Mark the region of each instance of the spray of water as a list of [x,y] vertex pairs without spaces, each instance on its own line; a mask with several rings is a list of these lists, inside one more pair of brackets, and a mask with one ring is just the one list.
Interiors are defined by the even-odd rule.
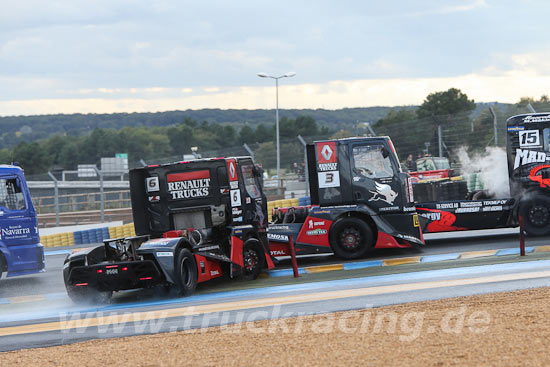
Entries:
[[483,187],[488,190],[498,198],[505,198],[510,196],[508,176],[507,157],[505,149],[497,147],[487,147],[483,153],[470,156],[467,152],[466,148],[462,147],[458,149],[457,154],[461,167],[461,171],[463,175],[477,173],[483,184]]

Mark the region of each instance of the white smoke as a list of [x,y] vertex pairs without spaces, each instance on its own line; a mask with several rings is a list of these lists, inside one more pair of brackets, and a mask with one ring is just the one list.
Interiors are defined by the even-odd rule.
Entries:
[[506,198],[510,196],[509,185],[507,159],[506,149],[496,147],[489,147],[485,148],[485,152],[480,154],[476,154],[470,157],[464,147],[460,147],[457,153],[458,158],[461,165],[461,175],[467,175],[477,173],[483,185],[484,189],[488,190],[498,198]]

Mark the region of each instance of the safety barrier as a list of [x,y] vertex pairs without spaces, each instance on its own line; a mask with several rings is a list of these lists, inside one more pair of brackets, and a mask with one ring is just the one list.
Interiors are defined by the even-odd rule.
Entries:
[[42,244],[46,247],[71,246],[76,245],[101,243],[104,240],[110,238],[115,238],[135,236],[135,231],[133,223],[129,223],[121,226],[117,226],[98,228],[80,231],[60,233],[42,236],[40,238]]
[[[133,223],[129,223],[121,226],[115,226],[91,229],[87,230],[54,234],[48,235],[40,236],[41,242],[45,247],[69,246],[76,245],[100,243],[104,240],[110,238],[117,238],[135,236],[135,231]],[[311,201],[310,197],[277,200],[268,202],[268,211],[269,221],[272,221],[272,211],[274,208],[311,205]]]

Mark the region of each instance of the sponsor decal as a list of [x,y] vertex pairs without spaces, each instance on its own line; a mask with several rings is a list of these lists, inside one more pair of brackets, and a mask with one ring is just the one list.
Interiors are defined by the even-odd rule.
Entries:
[[436,208],[439,209],[452,209],[460,207],[458,202],[455,203],[440,203],[436,204]]
[[220,190],[220,194],[227,194],[229,193],[229,189],[227,188],[223,188],[221,189]]
[[419,223],[418,214],[414,214],[413,217],[413,226],[415,227],[419,227]]
[[152,239],[146,242],[146,244],[164,245],[170,244],[169,243],[173,240],[171,239],[157,238],[159,239]]
[[275,240],[288,242],[289,241],[289,237],[286,235],[272,233],[268,233],[267,238],[270,240]]
[[368,190],[374,195],[368,201],[384,201],[392,206],[398,194],[397,192],[393,191],[389,185],[376,182],[376,191]]
[[250,197],[246,197],[245,199],[245,203],[248,204],[252,203],[251,202],[251,198]]
[[394,236],[410,241],[419,241],[419,239],[413,236],[412,236],[405,234],[397,234]]
[[431,221],[437,221],[441,219],[441,212],[427,212],[425,213],[419,213],[418,215]]
[[280,256],[285,255],[285,251],[281,250],[274,250],[269,253],[273,256]]
[[232,210],[232,215],[237,216],[242,215],[242,211],[243,212],[241,208],[237,207],[233,207]]
[[173,257],[173,253],[171,252],[156,252],[157,257]]
[[217,270],[212,270],[214,271],[210,271],[210,276],[220,275],[219,271]]
[[29,238],[31,235],[31,228],[27,227],[23,227],[22,225],[10,225],[6,228],[2,228],[0,232],[0,240],[21,239]]
[[457,208],[455,211],[455,213],[475,213],[479,212],[481,208],[479,207],[460,207],[462,208]]
[[336,142],[327,142],[323,143],[316,143],[317,152],[318,172],[334,171],[338,170],[336,147]]
[[232,207],[241,206],[241,197],[240,190],[236,189],[237,190],[231,190],[230,194],[231,200],[231,205]]
[[290,227],[287,225],[271,225],[269,226],[270,230],[290,230]]
[[149,202],[156,202],[160,201],[160,197],[159,195],[155,195],[153,196],[149,196],[148,199]]
[[503,206],[501,205],[497,206],[491,206],[483,207],[482,210],[484,212],[497,211],[501,211],[503,210]]
[[550,156],[547,156],[546,152],[521,149],[516,149],[516,153],[514,165],[514,169],[518,168],[521,164],[521,166],[532,163],[542,163],[550,160]]
[[106,269],[105,272],[106,275],[114,275],[118,274],[118,269],[116,268],[108,268],[110,269]]
[[547,122],[550,121],[550,115],[534,116],[530,115],[523,118],[523,122],[526,123]]
[[169,174],[167,176],[168,186],[168,190],[172,200],[185,199],[189,199],[209,196],[210,180],[210,174],[209,170],[203,170],[201,171],[197,171]]
[[315,221],[310,219],[308,222],[308,225],[310,229],[314,228],[316,226],[323,226],[325,225],[325,221]]
[[242,216],[238,216],[240,217],[234,217],[233,220],[235,222],[242,222],[243,220]]
[[232,182],[238,181],[236,163],[234,159],[230,159],[228,160],[227,161],[227,167],[229,175],[229,181]]
[[218,250],[219,248],[219,246],[217,245],[212,245],[214,246],[209,246],[201,247],[197,250],[202,251]]
[[378,210],[381,212],[386,211],[399,211],[400,208],[397,206],[393,206],[389,207],[382,207]]
[[524,127],[522,126],[510,126],[506,129],[509,131],[520,131],[524,130]]
[[231,189],[238,189],[239,185],[238,186],[238,181],[231,181],[230,184]]
[[[429,219],[431,219],[425,215],[433,216],[431,218],[438,218],[427,224],[426,228],[428,232],[441,232],[450,231],[465,230],[466,228],[454,226],[456,220],[456,216],[452,213],[446,211],[430,209],[419,209],[422,211],[418,214]],[[437,212],[438,216],[434,216]]]
[[483,205],[489,205],[487,206],[496,205],[502,205],[506,204],[508,200],[506,199],[501,199],[499,200],[489,200],[483,201]]
[[482,202],[476,201],[466,201],[464,202],[460,202],[460,207],[465,208],[476,207],[480,207],[482,206]]
[[156,192],[160,191],[159,180],[157,176],[153,176],[155,177],[147,177],[146,180],[146,189],[147,193]]
[[547,173],[550,173],[549,168],[550,170],[550,165],[542,165],[540,166],[534,167],[534,168],[530,170],[529,177],[530,180],[539,183],[541,188],[548,187],[550,187],[550,178],[544,178],[542,174],[543,174],[542,170],[547,170]]
[[327,231],[326,229],[322,229],[318,228],[313,230],[308,230],[306,233],[306,235],[311,236],[324,235],[328,232]]
[[404,207],[403,210],[405,212],[409,212],[416,211],[416,207],[414,206],[410,207]]
[[524,131],[520,131],[519,134],[519,139],[520,147],[527,147],[540,146],[540,141],[539,130],[526,130]]
[[331,210],[323,209],[321,210],[314,210],[310,213],[315,214],[331,214],[332,212]]

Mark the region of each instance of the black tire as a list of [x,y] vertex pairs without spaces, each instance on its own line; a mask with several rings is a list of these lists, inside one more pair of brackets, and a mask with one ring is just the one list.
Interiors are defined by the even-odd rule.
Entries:
[[197,284],[198,276],[198,272],[196,262],[194,257],[192,253],[187,249],[183,249],[178,252],[176,267],[176,284],[178,288],[178,292],[180,296],[188,296],[194,293]]
[[256,279],[259,275],[263,267],[264,261],[264,255],[262,250],[262,246],[259,240],[253,238],[249,238],[243,245],[243,279],[250,280]]
[[71,286],[66,286],[67,293],[70,299],[76,304],[101,304],[110,303],[112,296],[112,291],[99,291],[95,289],[91,288]]
[[332,226],[330,230],[330,242],[333,252],[339,257],[345,259],[357,259],[364,256],[374,248],[374,237],[371,229],[365,222],[357,218],[348,217],[337,220]]
[[1,280],[4,272],[5,270],[7,273],[7,268],[5,260],[1,252],[0,254],[0,278]]
[[544,196],[534,196],[520,203],[519,215],[523,217],[524,228],[527,234],[533,236],[542,236],[550,234],[550,199]]

